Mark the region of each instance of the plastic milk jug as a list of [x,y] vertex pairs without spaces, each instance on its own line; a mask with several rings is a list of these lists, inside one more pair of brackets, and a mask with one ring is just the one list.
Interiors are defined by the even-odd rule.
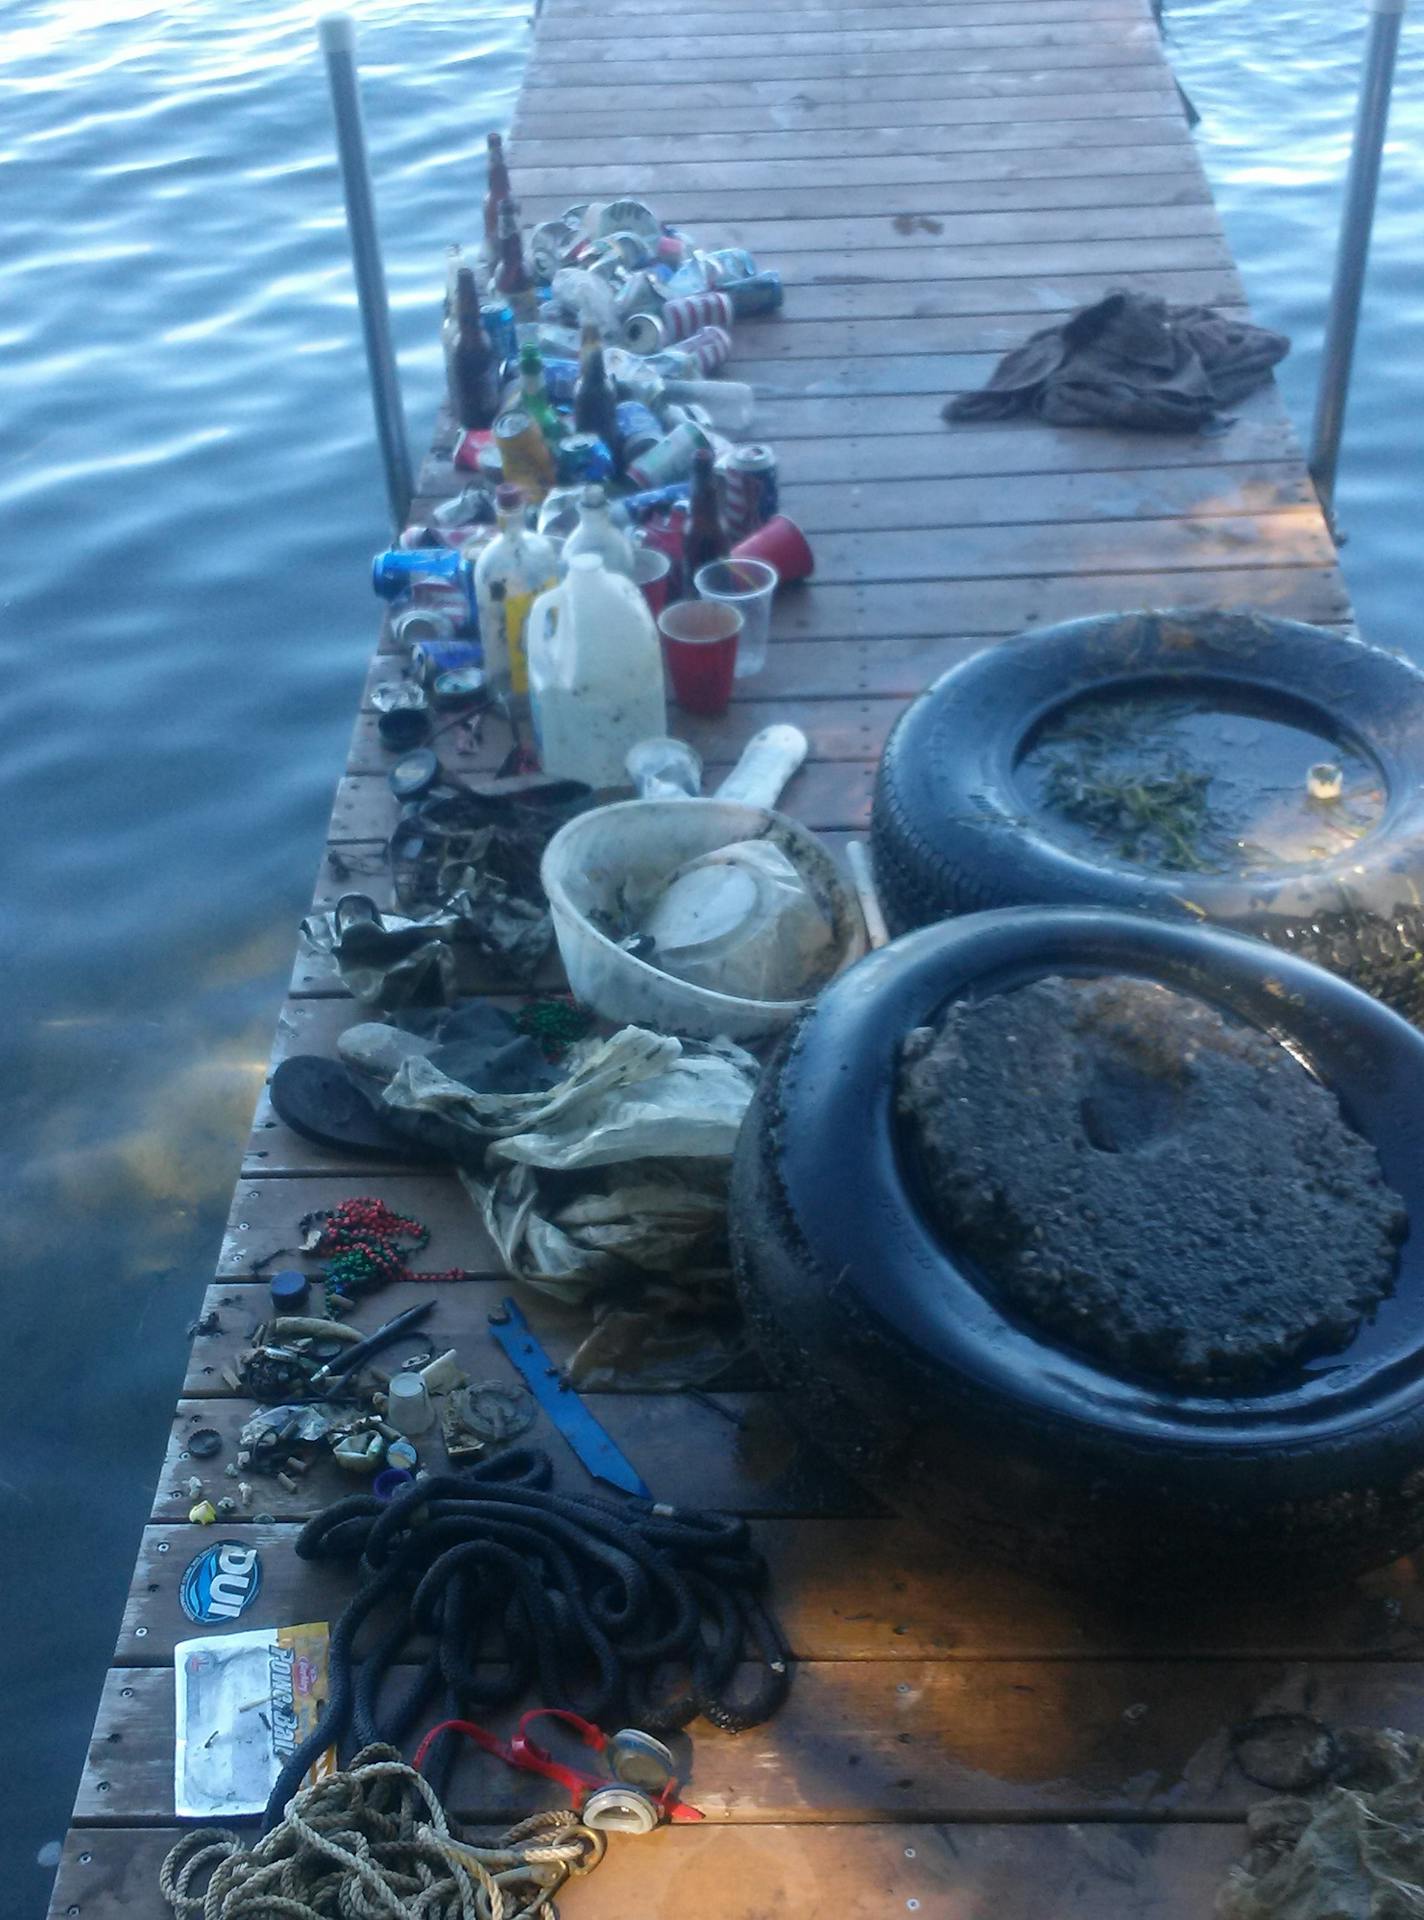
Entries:
[[657,630],[641,591],[627,577],[607,571],[601,555],[583,552],[572,557],[565,581],[535,600],[528,621],[527,644],[534,725],[544,772],[602,789],[628,785],[624,762],[629,749],[640,740],[667,733],[662,656]]

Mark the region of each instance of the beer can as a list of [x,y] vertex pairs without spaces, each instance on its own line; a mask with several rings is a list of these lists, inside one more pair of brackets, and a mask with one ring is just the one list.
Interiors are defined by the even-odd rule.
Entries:
[[617,503],[632,521],[637,523],[657,512],[689,504],[690,484],[686,479],[624,496]]
[[664,296],[658,283],[648,271],[632,272],[615,297],[615,309],[621,320],[636,312],[658,312],[663,304]]
[[517,357],[518,347],[515,318],[509,306],[500,301],[481,306],[481,316],[485,329],[489,336],[500,364]]
[[720,288],[729,282],[754,276],[759,272],[755,257],[746,249],[728,248],[699,254],[708,287]]
[[718,290],[686,295],[666,302],[661,311],[662,337],[658,346],[688,340],[702,329],[712,327],[727,329],[733,324],[733,305],[727,295]]
[[626,400],[617,405],[616,418],[619,439],[619,455],[625,465],[636,460],[664,437],[664,430],[650,408],[636,400]]
[[567,487],[605,481],[613,477],[614,465],[612,452],[600,436],[576,433],[565,437],[556,449],[556,472],[558,484]]
[[720,326],[708,325],[689,336],[680,344],[682,353],[692,359],[702,375],[711,375],[727,362],[732,352],[732,340],[730,334]]
[[525,411],[514,409],[498,416],[494,425],[495,440],[499,450],[504,481],[524,487],[539,499],[555,482],[555,464],[553,454],[538,427]]
[[624,342],[631,351],[644,355],[658,352],[664,346],[665,336],[662,318],[655,312],[643,310],[631,313],[624,319],[623,334]]
[[662,487],[690,477],[696,452],[711,445],[706,435],[690,422],[683,422],[627,467],[627,477],[636,489],[645,490]]
[[755,444],[734,448],[722,471],[724,511],[727,532],[734,542],[747,536],[775,515],[779,507],[779,491],[776,459],[773,449],[765,445]]
[[654,248],[645,237],[627,230],[620,230],[603,237],[599,244],[602,249],[615,253],[624,268],[631,271],[647,267],[657,257]]
[[764,271],[740,280],[725,283],[722,292],[729,302],[733,314],[739,319],[777,311],[783,305],[783,287],[780,274],[774,271]]

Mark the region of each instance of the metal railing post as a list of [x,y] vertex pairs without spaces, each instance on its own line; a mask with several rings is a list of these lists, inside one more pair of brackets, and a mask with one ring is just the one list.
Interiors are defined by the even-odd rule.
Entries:
[[1308,467],[1327,513],[1332,509],[1340,445],[1388,117],[1394,68],[1406,0],[1368,0],[1370,23],[1328,316]]
[[377,229],[355,61],[356,30],[350,15],[336,13],[323,16],[318,25],[319,42],[326,61],[344,192],[345,206],[376,424],[394,527],[404,527],[414,490],[397,365],[391,336],[389,308]]

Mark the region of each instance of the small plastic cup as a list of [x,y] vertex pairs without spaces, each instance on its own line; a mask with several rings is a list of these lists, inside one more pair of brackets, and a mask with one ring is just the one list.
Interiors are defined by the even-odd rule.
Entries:
[[666,605],[670,584],[672,561],[669,554],[657,548],[639,545],[633,548],[634,562],[633,580],[641,591],[655,621],[659,619]]
[[742,613],[743,627],[738,646],[734,677],[741,679],[761,671],[766,663],[772,600],[780,578],[775,567],[766,561],[750,558],[732,558],[707,563],[696,572],[694,584],[699,598],[736,607]]
[[755,558],[769,563],[776,568],[781,584],[794,584],[809,578],[814,570],[814,556],[805,535],[796,523],[784,515],[777,514],[732,548],[732,559]]
[[737,607],[713,600],[685,600],[667,607],[658,621],[673,697],[686,712],[715,717],[727,711],[734,678],[738,643],[744,620]]

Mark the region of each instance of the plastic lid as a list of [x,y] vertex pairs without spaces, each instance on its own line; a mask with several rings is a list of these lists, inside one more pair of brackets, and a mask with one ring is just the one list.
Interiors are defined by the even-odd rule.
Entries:
[[512,483],[503,482],[497,487],[495,497],[497,509],[501,512],[510,513],[518,511],[524,504],[525,496],[523,488]]

